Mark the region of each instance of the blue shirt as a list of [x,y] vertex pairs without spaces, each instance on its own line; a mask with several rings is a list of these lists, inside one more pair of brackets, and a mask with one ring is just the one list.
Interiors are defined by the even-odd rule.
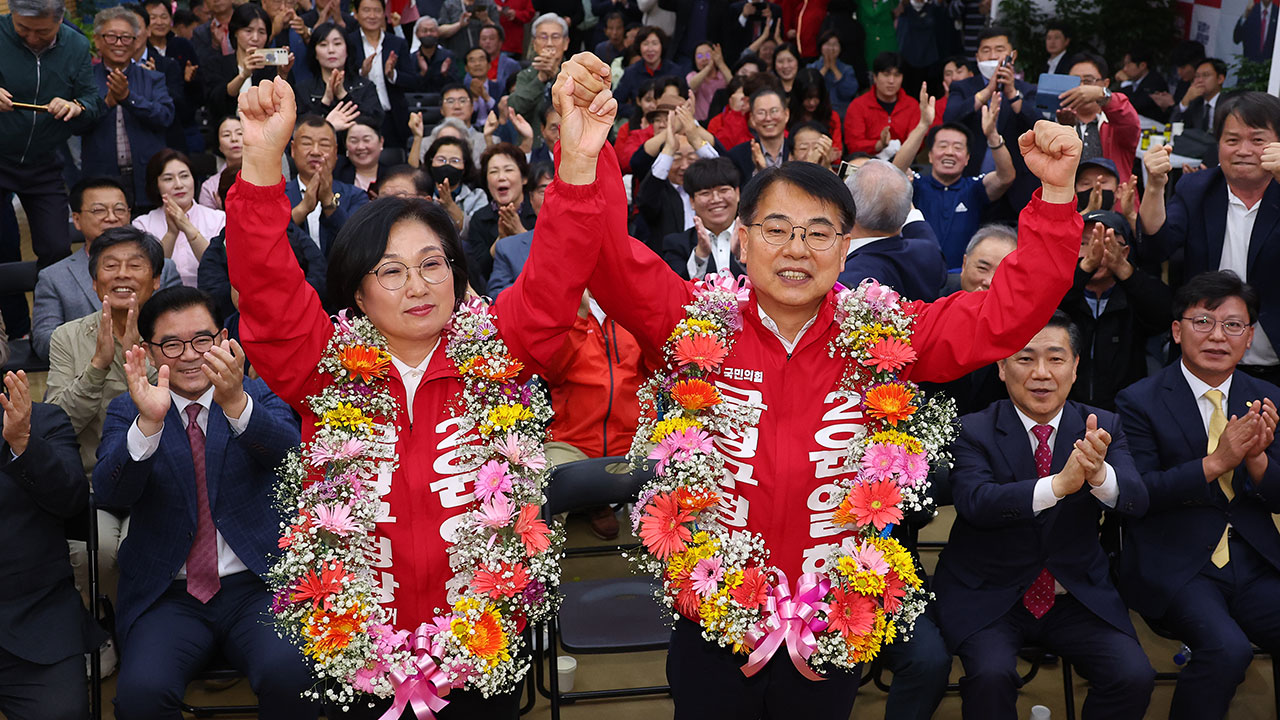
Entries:
[[931,175],[922,176],[917,174],[913,183],[914,203],[936,234],[949,269],[958,269],[961,265],[967,244],[981,224],[981,217],[989,201],[981,176],[963,176],[951,185],[945,185]]

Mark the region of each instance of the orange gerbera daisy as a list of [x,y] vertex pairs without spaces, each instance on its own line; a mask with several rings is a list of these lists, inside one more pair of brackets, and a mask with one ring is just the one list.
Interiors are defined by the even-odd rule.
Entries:
[[875,387],[865,394],[864,404],[871,415],[888,421],[891,425],[896,426],[898,422],[908,419],[918,408],[910,403],[914,397],[914,393],[901,383],[887,383]]
[[706,373],[715,370],[727,355],[727,350],[721,341],[714,337],[706,335],[685,336],[676,342],[674,350],[675,358],[681,366],[694,364]]
[[841,587],[834,588],[827,616],[829,627],[839,632],[846,638],[866,634],[874,628],[875,618],[875,603],[871,598],[854,592],[847,592]]
[[339,354],[339,360],[341,365],[353,379],[358,379],[367,384],[375,379],[385,378],[390,361],[390,357],[387,353],[376,347],[361,345],[352,345],[343,348]]
[[469,362],[465,371],[475,376],[496,381],[506,381],[517,377],[523,369],[523,364],[513,357],[504,355],[498,358],[490,358],[482,357],[476,358]]
[[665,493],[655,497],[646,509],[646,513],[641,521],[640,537],[648,550],[661,560],[665,560],[674,553],[684,550],[692,537],[691,531],[685,524],[693,519],[691,514],[680,507],[673,494]]
[[331,605],[330,596],[343,590],[342,579],[346,576],[340,561],[331,566],[326,566],[318,577],[314,569],[310,570],[306,576],[299,579],[290,597],[291,602],[297,603],[311,600],[314,608],[319,608],[322,603],[326,609]]
[[495,611],[491,608],[482,613],[477,621],[472,625],[462,618],[455,619],[452,624],[452,631],[472,654],[487,661],[493,666],[504,656],[508,640]]
[[[900,507],[902,497],[896,485],[890,481],[864,482],[852,488],[841,509],[848,503],[858,526],[874,525],[877,530],[883,530],[887,525],[900,522],[903,517]],[[838,522],[834,516],[832,522]]]
[[868,366],[879,372],[891,371],[895,372],[916,359],[916,354],[914,350],[908,343],[896,338],[883,338],[868,349],[869,357],[862,361],[863,365]]
[[340,652],[348,646],[355,634],[359,632],[365,617],[354,609],[342,614],[322,610],[314,612],[309,619],[306,631],[311,638],[307,651],[316,659],[326,658]]
[[712,384],[700,379],[692,379],[676,383],[670,391],[673,399],[688,412],[692,413],[719,404],[722,400],[720,394]]
[[767,578],[759,567],[754,566],[744,569],[742,583],[729,592],[734,601],[745,608],[752,609],[763,606],[768,596],[769,586]]
[[718,498],[715,494],[705,493],[700,493],[696,494],[683,487],[676,489],[674,495],[677,503],[682,510],[695,514],[699,513],[714,505],[718,502]]

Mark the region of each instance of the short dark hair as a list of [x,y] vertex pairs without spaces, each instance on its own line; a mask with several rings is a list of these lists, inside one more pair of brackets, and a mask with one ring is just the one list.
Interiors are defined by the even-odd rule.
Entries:
[[[526,156],[517,146],[506,142],[501,142],[491,146],[482,153],[479,171],[482,180],[486,178],[489,164],[494,157],[502,155],[512,158],[517,165],[523,182],[527,182],[529,175],[529,168]],[[487,192],[487,181],[485,184]]]
[[440,92],[441,99],[449,91],[461,90],[467,93],[468,97],[474,101],[474,96],[469,86],[464,85],[458,82],[452,82],[443,86]]
[[1061,310],[1055,310],[1053,314],[1046,324],[1044,329],[1055,328],[1063,329],[1067,334],[1070,348],[1074,356],[1079,357],[1081,353],[1082,343],[1082,334],[1080,329],[1073,321],[1070,316]]
[[783,182],[793,185],[812,197],[835,206],[840,214],[841,233],[847,233],[852,230],[856,217],[856,212],[852,197],[846,185],[829,169],[810,162],[785,162],[779,167],[767,168],[757,173],[747,183],[741,194],[739,208],[739,217],[748,224],[754,221],[759,202],[767,189],[776,183]]
[[1098,70],[1100,79],[1106,79],[1110,77],[1108,64],[1102,56],[1092,52],[1086,51],[1081,51],[1070,57],[1065,69],[1069,72],[1074,65],[1082,63],[1088,63],[1093,65]]
[[231,46],[234,50],[237,44],[236,39],[236,34],[239,30],[249,27],[254,20],[261,20],[264,24],[267,32],[271,33],[272,21],[268,13],[259,5],[252,3],[245,3],[235,8],[228,23],[228,38]]
[[475,184],[477,177],[477,172],[469,142],[464,139],[443,135],[438,137],[428,148],[424,156],[425,171],[429,173],[433,158],[440,148],[447,146],[456,146],[460,151],[464,162],[462,178],[462,184]]
[[[352,10],[351,11],[353,15],[358,9],[361,3],[366,0],[352,0],[351,6]],[[384,0],[376,0],[381,7],[385,10],[385,4]]]
[[820,49],[828,40],[834,38],[841,41],[842,49],[844,43],[841,39],[840,34],[835,28],[830,28],[820,33],[816,46]]
[[89,248],[89,273],[91,278],[95,278],[100,257],[109,248],[120,244],[135,243],[147,258],[152,268],[152,278],[159,277],[162,272],[165,257],[163,247],[155,237],[148,233],[131,225],[125,225],[106,230],[96,238]]
[[[159,206],[162,201],[158,186],[158,180],[164,169],[170,162],[176,160],[182,162],[190,172],[191,166],[189,158],[183,153],[175,149],[166,147],[155,153],[148,162],[146,168],[145,189],[147,197],[153,205]],[[193,175],[193,184],[195,180]]]
[[655,97],[662,95],[668,87],[675,87],[682,98],[688,99],[689,95],[689,91],[688,86],[684,79],[678,76],[665,76],[656,80],[655,93]]
[[117,189],[126,197],[127,204],[127,193],[118,178],[105,176],[83,178],[70,188],[69,195],[69,207],[74,212],[81,212],[83,208],[83,196],[86,191],[100,189]]
[[486,61],[490,61],[491,59],[489,52],[482,47],[477,45],[466,50],[464,54],[464,60],[468,56],[474,51],[478,51],[482,52],[485,56]]
[[554,103],[543,103],[538,109],[538,116],[541,123],[545,126],[550,112],[554,111],[558,113],[558,111]]
[[748,110],[754,110],[757,100],[763,97],[770,95],[777,96],[784,107],[787,105],[787,100],[784,92],[780,89],[770,84],[762,87],[751,94],[749,98]]
[[703,190],[724,186],[740,187],[741,181],[741,174],[736,165],[730,158],[722,157],[698,159],[687,167],[683,179],[683,187],[686,193],[691,196]]
[[1216,74],[1225,77],[1228,73],[1229,68],[1225,61],[1217,58],[1209,57],[1205,57],[1196,64],[1197,70],[1200,65],[1206,64],[1210,64],[1213,68]]
[[622,21],[624,25],[624,31],[626,26],[626,19],[621,10],[612,10],[605,14],[601,21],[607,25],[610,20],[617,19]]
[[956,122],[946,122],[930,129],[926,135],[925,144],[926,153],[932,150],[938,134],[944,130],[949,130],[961,133],[966,139],[966,148],[971,150],[973,145],[971,134],[967,127]]
[[505,41],[505,31],[501,24],[494,24],[481,27],[480,31],[477,34],[477,40],[480,33],[487,29],[492,29],[497,31],[500,41]]
[[873,75],[894,70],[902,71],[903,63],[902,57],[898,53],[886,51],[878,54],[874,59],[872,65],[872,71]]
[[1138,64],[1146,63],[1150,68],[1155,58],[1148,46],[1141,44],[1136,44],[1129,47],[1126,53],[1131,63]]
[[173,17],[174,12],[168,0],[142,0],[141,5],[144,9],[148,9],[154,6],[162,7]]
[[1068,39],[1072,39],[1072,32],[1069,24],[1063,20],[1058,18],[1053,18],[1046,22],[1045,29],[1045,36],[1052,30],[1058,30]]
[[[414,189],[419,195],[426,196],[430,195],[432,191],[432,186],[430,178],[425,171],[407,164],[393,166],[384,172],[380,173],[373,186],[376,194],[385,182],[402,177],[409,178],[414,185]],[[463,152],[464,160],[469,160],[470,150]]]
[[132,12],[140,18],[143,30],[149,29],[150,19],[149,13],[145,8],[143,4],[139,3],[122,3],[120,7]]
[[362,314],[356,303],[356,295],[366,276],[378,266],[386,250],[389,234],[396,223],[406,220],[421,222],[438,237],[452,270],[455,305],[464,297],[468,283],[467,260],[456,228],[446,211],[437,203],[419,198],[381,197],[357,210],[345,223],[335,239],[328,258],[327,283],[331,299],[336,307],[349,309],[356,314]]
[[669,39],[667,35],[661,28],[652,25],[648,25],[640,28],[634,39],[634,45],[638,53],[641,44],[650,37],[657,37],[662,46],[662,58],[665,58],[669,44]]
[[1250,324],[1257,322],[1259,307],[1259,298],[1255,289],[1231,270],[1219,270],[1201,273],[1191,278],[1175,292],[1172,307],[1174,318],[1181,318],[1190,307],[1200,304],[1211,310],[1217,308],[1227,298],[1236,297],[1242,300],[1246,306]]
[[295,123],[295,127],[292,135],[296,138],[297,131],[304,127],[323,128],[329,128],[337,137],[337,131],[328,121],[325,117],[314,113],[310,113],[300,116]]
[[944,68],[947,63],[954,64],[957,68],[964,67],[973,72],[973,68],[969,59],[961,55],[953,55],[944,59],[942,64]]
[[1173,67],[1178,68],[1188,65],[1197,66],[1201,60],[1206,57],[1206,53],[1204,45],[1197,41],[1184,41],[1174,48],[1170,55],[1170,63]]
[[198,17],[190,9],[178,8],[173,14],[172,24],[175,26],[198,25],[200,21]]
[[815,121],[806,121],[793,124],[788,130],[789,136],[793,138],[798,133],[805,130],[809,130],[830,136],[832,132],[826,124]]
[[758,70],[762,71],[766,69],[766,64],[761,57],[753,53],[748,53],[741,56],[733,66],[735,76],[741,68],[748,64],[753,64],[757,66]]
[[530,192],[545,178],[554,179],[555,173],[555,167],[551,162],[545,161],[540,161],[529,164],[529,176],[527,185]]
[[992,25],[985,28],[978,34],[977,43],[979,46],[984,41],[992,38],[1001,37],[1005,37],[1012,44],[1014,36],[1010,30],[1006,27],[998,25]]
[[161,316],[167,313],[180,311],[193,307],[202,306],[207,310],[214,325],[218,325],[219,313],[215,302],[209,294],[198,288],[182,285],[157,290],[138,311],[137,322],[139,334],[143,341],[150,343],[153,337],[156,323]]
[[1216,135],[1220,140],[1226,118],[1233,115],[1246,126],[1252,128],[1269,128],[1280,138],[1280,99],[1265,92],[1241,90],[1226,94],[1221,102],[1217,103],[1214,126]]

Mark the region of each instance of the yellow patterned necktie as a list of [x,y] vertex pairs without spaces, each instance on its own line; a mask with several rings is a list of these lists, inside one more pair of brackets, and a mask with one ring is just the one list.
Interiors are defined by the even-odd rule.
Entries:
[[[1223,407],[1223,393],[1216,389],[1207,390],[1204,396],[1213,404],[1213,409],[1209,419],[1208,450],[1210,454],[1216,450],[1222,433],[1226,428],[1227,420]],[[1211,560],[1216,567],[1223,568],[1229,561],[1229,524],[1218,543],[1211,556]],[[1232,484],[1234,470],[1229,470],[1217,479],[1219,486],[1229,502],[1233,499],[1234,495]]]

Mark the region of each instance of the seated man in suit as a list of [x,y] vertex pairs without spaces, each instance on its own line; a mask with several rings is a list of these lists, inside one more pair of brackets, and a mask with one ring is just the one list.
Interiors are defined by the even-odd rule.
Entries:
[[332,125],[319,115],[306,115],[299,119],[295,128],[291,150],[297,173],[296,177],[286,183],[286,193],[293,207],[292,221],[305,231],[326,257],[333,241],[349,216],[369,201],[365,191],[333,178],[338,154],[337,135]]
[[1253,339],[1240,361],[1240,369],[1273,384],[1280,384],[1280,360],[1275,345],[1280,342],[1280,286],[1272,280],[1280,270],[1280,156],[1280,99],[1265,93],[1248,91],[1224,98],[1217,111],[1220,126],[1216,129],[1220,166],[1182,177],[1168,202],[1164,193],[1171,167],[1167,146],[1149,151],[1143,159],[1149,176],[1138,214],[1144,238],[1142,263],[1161,262],[1179,250],[1183,251],[1185,278],[1212,270],[1230,270],[1258,291],[1260,311]]
[[865,278],[872,278],[895,289],[907,299],[931,302],[938,298],[947,274],[943,256],[937,243],[926,239],[904,237],[906,224],[912,207],[912,185],[905,173],[884,160],[868,160],[847,180],[857,212],[844,268],[838,280],[847,287],[855,287]]
[[1217,105],[1222,96],[1222,92],[1228,71],[1228,67],[1224,61],[1216,58],[1205,58],[1196,65],[1194,79],[1183,97],[1171,114],[1171,120],[1184,122],[1185,128],[1202,130],[1209,133],[1217,134]]
[[746,273],[739,261],[738,244],[738,207],[741,177],[736,165],[727,157],[698,159],[683,172],[683,194],[688,197],[694,213],[694,227],[667,235],[661,244],[662,258],[684,279],[694,279],[722,271],[729,271],[735,278]]
[[[662,139],[661,149],[643,178],[639,158],[633,159],[633,184],[638,179],[634,202],[649,231],[647,244],[660,254],[666,237],[692,228],[695,214],[690,195],[684,184],[685,171],[697,160],[716,158],[720,156],[707,132],[697,133],[686,131],[679,119],[682,114],[685,122],[693,123],[691,113],[672,111],[661,135],[655,135],[654,140]],[[642,148],[635,156],[641,156],[648,148]]]
[[934,583],[940,629],[966,670],[960,685],[965,720],[1013,720],[1017,715],[1018,651],[1031,642],[1069,660],[1092,685],[1083,710],[1087,718],[1141,719],[1153,689],[1154,671],[1137,639],[1123,600],[1108,578],[1108,560],[1099,542],[1099,520],[1105,510],[1138,517],[1147,510],[1148,496],[1115,415],[1067,400],[1079,360],[1079,334],[1068,318],[1058,311],[1023,350],[998,363],[1011,399],[964,417],[950,476],[957,515],[949,540],[940,557]]
[[1180,361],[1120,392],[1116,402],[1132,445],[1135,462],[1151,495],[1151,511],[1144,519],[1127,523],[1121,566],[1122,589],[1131,607],[1184,642],[1191,650],[1191,659],[1179,674],[1169,718],[1204,720],[1222,719],[1253,657],[1253,643],[1270,653],[1280,652],[1280,539],[1271,514],[1280,512],[1280,449],[1274,441],[1280,388],[1238,371],[1238,362],[1257,338],[1258,292],[1227,270],[1196,275],[1175,293],[1172,333],[1182,352]]
[[[275,471],[289,450],[300,442],[299,428],[290,409],[260,382],[243,378],[243,350],[217,325],[213,301],[197,288],[179,287],[156,293],[138,312],[138,331],[146,350],[136,345],[126,352],[125,370],[129,391],[110,404],[93,478],[95,491],[103,503],[130,508],[132,528],[122,548],[122,576],[116,619],[122,654],[115,704],[120,717],[177,717],[186,685],[211,657],[221,655],[250,679],[263,718],[315,718],[319,710],[300,696],[314,682],[298,649],[276,635],[269,618],[271,594],[263,579],[276,552],[280,515],[272,500]],[[147,360],[159,368],[157,385],[151,385],[145,370]]]
[[[50,366],[44,400],[67,412],[79,442],[84,477],[88,478],[92,473],[109,403],[127,390],[124,369],[124,351],[140,341],[136,320],[138,311],[159,287],[159,269],[163,260],[163,248],[155,238],[130,225],[105,231],[93,244],[88,263],[99,308],[56,329],[50,344]],[[114,602],[118,577],[117,554],[125,529],[126,510],[107,506],[100,501],[97,513],[98,535],[98,563],[102,592]],[[77,584],[87,599],[89,590],[86,547],[82,541],[72,541],[72,559]]]
[[2,381],[9,397],[0,391],[0,507],[4,507],[4,542],[0,543],[0,579],[5,589],[0,612],[0,711],[11,720],[82,720],[89,715],[84,684],[84,653],[99,642],[104,634],[91,621],[74,588],[66,553],[64,522],[79,515],[88,502],[88,487],[80,470],[74,431],[65,414],[55,406],[33,402],[25,372],[7,373]]
[[1124,57],[1121,69],[1115,76],[1120,85],[1117,91],[1127,95],[1133,107],[1140,115],[1163,123],[1168,121],[1171,107],[1160,105],[1168,95],[1169,83],[1160,72],[1151,68],[1154,58],[1149,49],[1143,46],[1132,46]]
[[[65,323],[100,309],[102,296],[96,293],[88,266],[88,256],[97,237],[108,228],[129,226],[131,214],[124,190],[117,179],[108,177],[85,178],[71,188],[69,195],[72,222],[85,238],[83,252],[76,252],[40,271],[35,289],[31,341],[36,354],[48,358],[50,339],[55,329]],[[166,258],[161,276],[161,287],[172,287],[182,283],[173,260]]]
[[105,100],[107,110],[84,136],[82,146],[83,172],[87,175],[119,175],[124,182],[130,201],[145,199],[146,164],[154,154],[165,147],[165,132],[175,118],[175,106],[162,73],[133,62],[134,49],[147,32],[138,14],[122,6],[103,9],[94,16],[94,42],[103,61],[93,67],[95,84]]

